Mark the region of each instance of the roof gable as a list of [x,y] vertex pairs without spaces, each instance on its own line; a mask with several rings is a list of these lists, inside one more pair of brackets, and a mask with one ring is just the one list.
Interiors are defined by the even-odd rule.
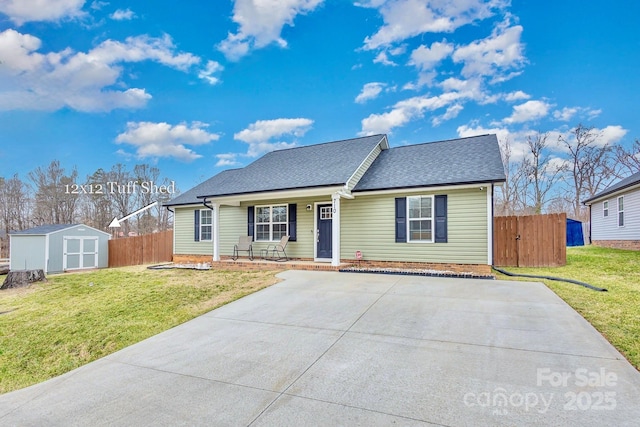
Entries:
[[492,182],[502,182],[506,180],[503,164],[497,139],[495,135],[478,136],[391,148],[382,152],[374,162],[355,188],[353,192],[399,188],[422,187],[471,183]]
[[293,148],[270,152],[243,168],[224,171],[165,204],[167,206],[201,203],[198,198],[207,197],[215,197],[282,190],[302,189],[346,184],[372,151],[381,143],[386,144],[386,134],[364,137]]
[[591,202],[614,193],[625,189],[633,186],[640,183],[640,171],[634,174],[617,182],[583,202],[585,205]]

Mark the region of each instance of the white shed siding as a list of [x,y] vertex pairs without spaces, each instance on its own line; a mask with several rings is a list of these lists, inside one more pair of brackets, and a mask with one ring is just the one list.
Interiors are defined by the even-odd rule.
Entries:
[[46,237],[43,235],[10,235],[10,270],[25,270],[42,269],[47,271],[46,248]]
[[[636,189],[619,195],[614,195],[609,198],[594,203],[591,207],[591,236],[592,240],[640,240],[640,189]],[[618,207],[617,200],[620,195],[624,196],[624,227],[618,227]],[[604,200],[609,202],[609,215],[604,218],[603,209]]]

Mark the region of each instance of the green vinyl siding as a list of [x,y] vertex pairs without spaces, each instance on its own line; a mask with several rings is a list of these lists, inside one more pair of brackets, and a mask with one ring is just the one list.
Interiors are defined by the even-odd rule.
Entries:
[[[314,202],[330,202],[330,196],[325,199],[317,198],[306,198],[262,200],[258,202],[242,202],[240,207],[222,206],[221,213],[221,224],[226,224],[220,232],[220,252],[222,256],[232,254],[234,244],[236,244],[240,235],[247,235],[247,206],[277,205],[282,204],[296,204],[297,215],[296,238],[295,242],[290,241],[286,248],[287,256],[294,258],[313,258],[315,240],[314,213],[313,215]],[[252,242],[254,256],[259,257],[261,249],[265,249],[276,242]],[[312,205],[312,210],[306,211],[306,205]],[[225,227],[231,222],[231,227]]]
[[[451,190],[444,192],[408,192],[393,194],[358,196],[354,199],[341,201],[341,259],[355,259],[355,251],[361,251],[365,260],[472,264],[487,264],[487,188],[482,189]],[[421,242],[395,243],[395,198],[416,195],[436,195],[445,193],[448,197],[448,243],[425,243]]]
[[[293,258],[313,258],[315,239],[314,215],[313,211],[315,202],[331,202],[329,195],[326,198],[309,198],[262,200],[258,202],[242,202],[240,206],[220,206],[220,225],[219,248],[221,257],[232,255],[234,246],[238,241],[239,236],[247,236],[247,210],[248,206],[288,204],[297,204],[297,238],[295,242],[289,242],[286,248],[287,254]],[[174,220],[175,254],[213,255],[213,241],[199,242],[194,242],[194,210],[201,207],[176,207]],[[277,242],[253,242],[254,256],[259,257],[261,249],[265,249],[271,244]],[[306,205],[312,205],[312,210],[306,211]]]
[[[341,199],[341,259],[354,259],[356,250],[362,251],[365,260],[474,264],[487,264],[487,187],[482,190],[477,188],[436,192],[415,191],[376,195],[357,195],[353,200]],[[314,255],[315,237],[314,211],[317,203],[331,203],[330,195],[324,197],[262,200],[258,202],[242,202],[240,206],[222,206],[220,210],[220,256],[232,256],[234,246],[238,241],[239,236],[247,236],[247,206],[297,204],[297,241],[288,243],[286,250],[289,257],[312,259]],[[395,243],[395,198],[413,195],[432,195],[446,194],[448,198],[448,243]],[[194,210],[202,207],[175,207],[174,230],[176,254],[192,254],[213,255],[213,241],[194,242]],[[255,257],[260,257],[260,250],[275,242],[253,242],[253,248]],[[307,212],[306,205],[311,205],[312,209]]]
[[202,205],[188,207],[176,207],[174,218],[174,232],[175,254],[213,255],[213,241],[194,241],[195,232],[194,211],[203,209]]

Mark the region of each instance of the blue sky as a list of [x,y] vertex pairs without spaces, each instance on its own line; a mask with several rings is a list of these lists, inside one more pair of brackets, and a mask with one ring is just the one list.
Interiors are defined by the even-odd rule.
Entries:
[[309,0],[163,1],[143,2],[72,0],[0,0],[0,176],[21,175],[58,158],[67,170],[76,165],[81,177],[116,164],[154,163],[183,191],[224,169],[244,166],[269,150],[349,138],[374,133],[387,133],[392,146],[489,133],[511,139],[515,157],[522,154],[525,137],[535,131],[551,132],[552,139],[582,122],[601,131],[600,143],[631,144],[640,134],[637,118],[640,59],[640,41],[635,23],[640,7],[637,2],[462,0]]

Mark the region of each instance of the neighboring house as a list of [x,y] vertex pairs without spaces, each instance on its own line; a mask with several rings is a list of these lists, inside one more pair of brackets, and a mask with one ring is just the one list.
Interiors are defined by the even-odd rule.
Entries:
[[29,270],[42,269],[46,273],[52,273],[79,269],[100,268],[108,266],[108,242],[110,238],[110,234],[82,224],[58,224],[54,225],[45,225],[25,230],[10,233],[10,270]]
[[356,251],[361,251],[363,264],[392,266],[417,263],[433,268],[489,273],[492,262],[493,187],[504,182],[505,176],[496,135],[489,135],[389,148],[386,134],[365,137],[281,150],[269,153],[243,168],[224,171],[170,201],[168,205],[174,212],[174,261],[216,261],[229,257],[240,235],[252,235],[254,254],[288,234],[290,238],[286,253],[293,258],[331,263],[333,267],[356,260]]
[[640,171],[612,185],[584,202],[590,208],[591,242],[595,245],[615,248],[640,250]]

